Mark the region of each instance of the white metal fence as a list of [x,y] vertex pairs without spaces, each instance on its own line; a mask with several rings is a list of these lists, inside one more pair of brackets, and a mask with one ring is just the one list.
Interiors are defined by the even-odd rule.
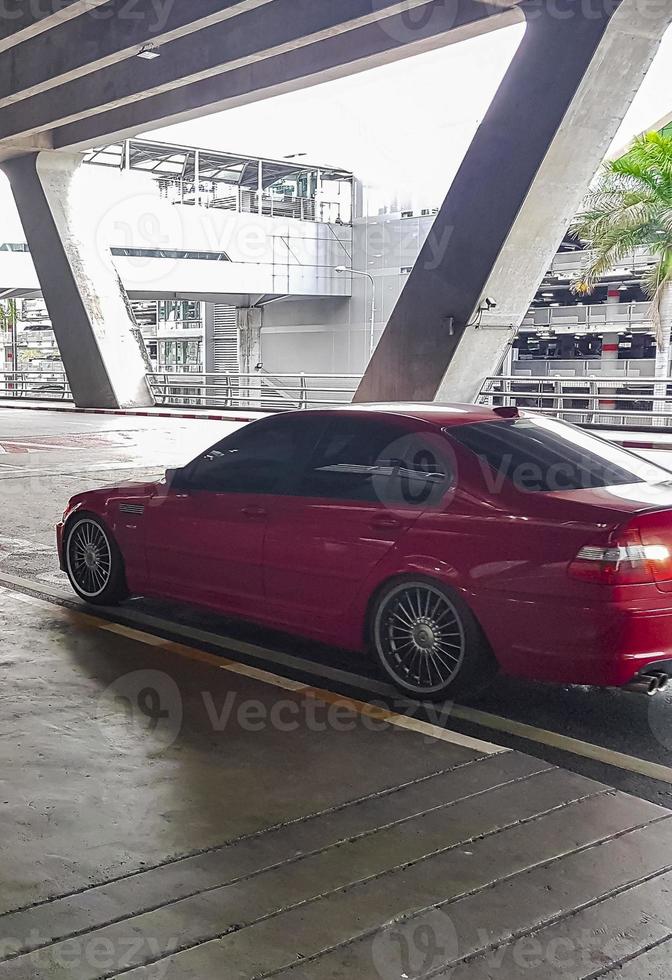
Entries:
[[349,404],[361,380],[361,375],[269,374],[263,371],[251,374],[232,373],[150,374],[148,379],[157,404],[166,405],[217,408],[242,408],[275,411],[303,409],[313,407]]
[[63,371],[22,371],[18,372],[6,371],[0,371],[0,398],[6,399],[17,398],[40,400],[71,400],[71,393],[67,379]]
[[[590,377],[499,376],[486,378],[477,397],[477,403],[495,406],[514,406],[544,413],[581,425],[599,425],[645,429],[672,428],[672,378]],[[228,373],[152,373],[147,377],[157,405],[183,407],[279,411],[345,405],[351,402],[361,379],[357,374],[271,374],[261,371],[250,374]],[[72,396],[65,374],[61,371],[0,371],[0,399],[71,401]]]
[[161,179],[159,185],[161,197],[178,204],[199,204],[206,207],[230,211],[324,223],[348,223],[350,219],[349,208],[339,201],[329,201],[314,198],[263,192],[219,181],[202,180],[197,188],[193,181]]
[[601,332],[608,331],[620,333],[638,331],[648,331],[653,330],[651,305],[648,301],[635,303],[580,305],[536,308],[529,311],[523,321],[522,329],[551,330],[573,332]]
[[486,378],[480,390],[477,401],[481,404],[497,406],[513,406],[542,412],[577,424],[637,427],[642,428],[672,428],[672,378],[650,379],[639,379],[623,377],[571,378],[501,376]]

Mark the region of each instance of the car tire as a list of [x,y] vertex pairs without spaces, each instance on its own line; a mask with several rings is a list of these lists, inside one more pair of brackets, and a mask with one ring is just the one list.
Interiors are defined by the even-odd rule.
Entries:
[[72,587],[80,598],[93,605],[110,606],[117,605],[128,596],[123,558],[114,537],[102,521],[92,514],[82,513],[73,518],[65,529],[64,542],[64,552],[65,568]]
[[443,700],[447,698],[474,699],[490,685],[498,674],[498,665],[479,623],[467,604],[456,592],[433,580],[419,576],[392,582],[377,596],[370,619],[371,647],[384,674],[404,695],[422,700]]

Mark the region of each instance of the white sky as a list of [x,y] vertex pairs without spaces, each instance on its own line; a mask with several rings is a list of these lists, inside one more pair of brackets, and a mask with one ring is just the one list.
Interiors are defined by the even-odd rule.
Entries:
[[[307,153],[303,161],[337,166],[352,170],[368,184],[385,187],[389,195],[415,207],[440,204],[474,133],[523,35],[523,26],[515,26],[455,45],[356,75],[154,132],[154,138],[171,142],[278,158],[295,153]],[[633,136],[652,125],[672,109],[672,33],[670,29],[652,67],[615,140],[614,149],[623,147]],[[0,181],[0,241],[20,241],[23,237],[5,178]]]

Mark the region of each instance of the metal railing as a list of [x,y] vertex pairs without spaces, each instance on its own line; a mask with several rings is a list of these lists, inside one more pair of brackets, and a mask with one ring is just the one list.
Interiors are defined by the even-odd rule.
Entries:
[[623,304],[604,304],[545,307],[531,310],[526,316],[521,326],[525,329],[558,329],[596,331],[630,332],[634,330],[653,330],[651,304],[646,302]]
[[21,398],[39,400],[55,400],[68,401],[72,399],[70,388],[64,372],[60,371],[0,371],[0,398],[6,399],[13,398]]
[[546,359],[522,357],[519,355],[518,359],[512,362],[511,371],[514,376],[521,379],[530,378],[553,377],[592,379],[621,377],[635,380],[646,379],[652,380],[655,373],[655,358],[639,358],[608,360],[603,360],[599,357],[577,358],[567,359],[554,357]]
[[284,374],[270,375],[264,372],[246,373],[154,373],[147,376],[157,404],[209,408],[241,408],[274,411],[303,409],[314,407],[349,404],[361,379],[361,375],[335,375]]
[[220,181],[202,180],[197,189],[194,181],[160,179],[158,183],[161,197],[175,204],[198,205],[241,213],[258,214],[273,217],[291,218],[321,223],[350,223],[348,210],[340,201],[325,201],[307,197],[276,194],[266,192],[259,195],[258,191]]
[[574,378],[501,376],[485,378],[477,399],[477,403],[495,406],[513,406],[550,415],[581,425],[599,425],[644,428],[672,427],[672,378],[638,379],[622,377]]
[[[590,250],[579,250],[571,252],[558,252],[553,260],[549,271],[563,278],[571,278],[580,273],[593,258],[595,253]],[[621,272],[626,275],[632,274],[645,269],[657,260],[648,247],[638,247],[627,255],[622,257],[612,271],[615,275]]]

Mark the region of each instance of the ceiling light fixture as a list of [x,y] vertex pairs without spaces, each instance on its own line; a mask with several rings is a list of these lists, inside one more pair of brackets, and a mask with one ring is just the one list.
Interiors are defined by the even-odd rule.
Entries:
[[137,55],[137,57],[147,60],[155,60],[161,56],[160,50],[155,46],[151,44],[147,44],[141,48]]

